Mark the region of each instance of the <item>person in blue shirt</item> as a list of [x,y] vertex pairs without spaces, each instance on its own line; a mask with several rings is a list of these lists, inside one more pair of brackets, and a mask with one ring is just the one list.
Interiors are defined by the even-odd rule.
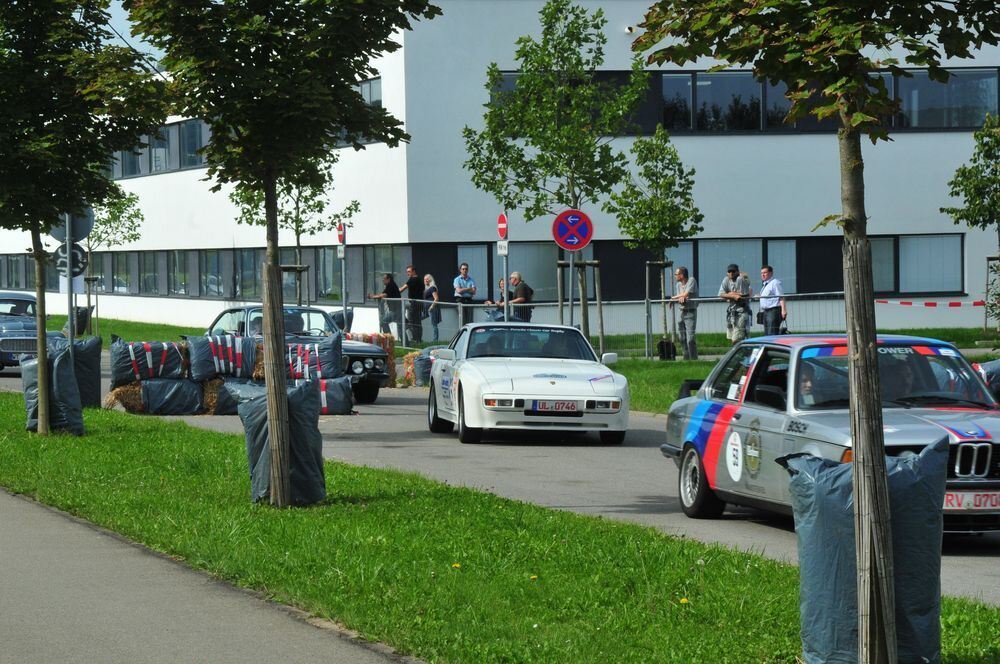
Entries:
[[769,265],[763,265],[760,272],[762,283],[760,294],[760,309],[765,330],[765,335],[774,335],[779,334],[781,323],[786,319],[787,311],[781,281],[773,276],[773,268]]
[[[476,293],[476,286],[475,282],[469,273],[469,265],[463,262],[460,266],[460,274],[453,280],[453,287],[456,301],[462,304],[471,304]],[[463,318],[462,325],[472,321],[472,307],[463,310]]]

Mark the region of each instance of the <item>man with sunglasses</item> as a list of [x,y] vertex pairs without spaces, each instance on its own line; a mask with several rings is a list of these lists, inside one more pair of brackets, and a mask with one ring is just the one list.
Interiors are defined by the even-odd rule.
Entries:
[[718,295],[729,302],[727,309],[727,337],[734,345],[746,338],[751,318],[750,300],[751,292],[749,277],[740,274],[738,265],[730,264],[727,268],[727,273],[721,283]]

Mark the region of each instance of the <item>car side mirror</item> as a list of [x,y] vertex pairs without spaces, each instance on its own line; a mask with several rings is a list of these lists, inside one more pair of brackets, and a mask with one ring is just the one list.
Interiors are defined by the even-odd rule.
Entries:
[[759,403],[783,411],[786,409],[786,395],[784,390],[780,387],[769,385],[758,385],[754,391],[754,400]]
[[611,365],[617,363],[619,354],[612,352],[602,354],[601,359],[601,365]]
[[438,360],[454,361],[456,358],[456,353],[454,349],[438,349],[431,351],[431,355]]

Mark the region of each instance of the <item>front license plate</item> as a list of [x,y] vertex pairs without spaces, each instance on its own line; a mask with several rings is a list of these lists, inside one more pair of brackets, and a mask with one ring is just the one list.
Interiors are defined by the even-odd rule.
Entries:
[[1000,491],[948,491],[945,496],[944,503],[944,510],[949,511],[1000,511]]
[[549,400],[533,400],[532,410],[539,412],[577,412],[579,409],[579,403],[575,401]]

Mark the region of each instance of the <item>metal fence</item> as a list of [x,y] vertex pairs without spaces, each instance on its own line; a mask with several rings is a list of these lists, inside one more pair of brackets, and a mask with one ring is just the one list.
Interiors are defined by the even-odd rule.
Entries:
[[[623,356],[650,356],[655,354],[656,342],[664,336],[675,335],[681,309],[661,300],[633,301],[589,302],[584,316],[578,302],[574,309],[574,326],[586,332],[597,352],[616,352]],[[379,316],[381,329],[395,335],[403,347],[420,347],[436,343],[447,344],[465,323],[502,319],[502,308],[481,303],[467,304],[439,301],[436,306],[440,314],[440,322],[434,326],[427,302],[405,299],[380,299]],[[846,329],[843,292],[785,295],[787,314],[786,326],[790,332],[842,332]],[[702,352],[721,351],[729,343],[725,338],[727,301],[713,297],[697,299],[697,332]],[[531,323],[570,324],[569,303],[542,302],[531,304]],[[763,335],[763,328],[751,320],[750,336]],[[754,313],[760,308],[754,296],[752,307]]]

